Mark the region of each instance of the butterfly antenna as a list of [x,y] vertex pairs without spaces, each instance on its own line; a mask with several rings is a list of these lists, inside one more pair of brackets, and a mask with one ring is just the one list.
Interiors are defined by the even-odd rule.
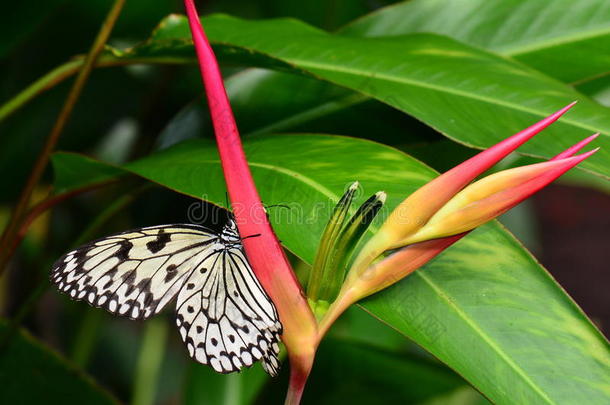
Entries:
[[242,241],[246,239],[254,237],[258,237],[262,235],[259,233],[257,234],[250,235],[242,238],[241,239]]

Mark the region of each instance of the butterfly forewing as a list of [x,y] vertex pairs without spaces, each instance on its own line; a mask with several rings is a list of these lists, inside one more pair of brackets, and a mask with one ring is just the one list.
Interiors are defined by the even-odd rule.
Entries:
[[212,233],[201,227],[179,226],[159,226],[130,231],[93,242],[68,253],[57,261],[52,270],[51,279],[60,289],[74,299],[87,301],[92,305],[102,307],[115,314],[128,316],[134,319],[143,319],[160,311],[163,307],[178,292],[184,277],[192,267],[191,263],[196,260],[217,237]]
[[254,275],[241,247],[233,220],[229,221],[221,234],[197,225],[171,225],[150,227],[126,232],[92,242],[66,254],[54,264],[50,279],[74,300],[85,300],[95,306],[102,307],[115,314],[127,316],[133,319],[144,319],[159,312],[169,302],[177,296],[177,325],[191,357],[202,363],[211,365],[216,371],[226,373],[236,371],[262,359],[265,371],[276,376],[279,365],[277,357],[279,350],[278,343],[281,327],[275,307]]

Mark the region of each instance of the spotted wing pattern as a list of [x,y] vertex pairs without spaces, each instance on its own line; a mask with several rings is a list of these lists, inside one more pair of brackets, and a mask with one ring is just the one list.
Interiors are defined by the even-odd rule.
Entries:
[[210,364],[217,372],[226,373],[250,366],[257,360],[262,359],[265,370],[272,375],[276,375],[279,368],[279,361],[277,357],[279,352],[278,341],[282,328],[275,308],[258,282],[241,248],[230,247],[206,258],[188,278],[177,299],[177,324],[191,356],[201,363]]
[[[281,327],[275,307],[256,279],[239,243],[229,243],[218,233],[197,225],[164,225],[129,231],[92,242],[64,255],[53,266],[51,279],[60,290],[76,300],[84,300],[94,306],[101,307],[112,313],[136,319],[145,319],[161,311],[165,305],[178,295],[177,310],[177,323],[190,355],[199,362],[211,365],[216,371],[227,373],[240,370],[244,366],[249,366],[262,358],[265,371],[276,376],[279,365],[277,355],[279,351],[278,342]],[[197,333],[201,328],[206,330],[203,334]]]

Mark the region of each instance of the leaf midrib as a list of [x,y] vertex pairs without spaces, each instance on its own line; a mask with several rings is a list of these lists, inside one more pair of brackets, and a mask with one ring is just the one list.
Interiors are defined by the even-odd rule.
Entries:
[[[462,91],[454,88],[406,78],[403,76],[396,76],[375,72],[374,76],[376,80],[380,78],[394,83],[414,86],[451,94],[491,104],[498,105],[524,113],[534,114],[545,118],[549,113],[529,108],[525,108],[523,105],[511,103],[503,100],[494,99],[471,92]],[[359,76],[365,76],[370,77],[373,73],[363,70],[350,68],[342,66],[301,60],[297,59],[285,58],[292,63],[307,69],[316,69]],[[561,121],[566,124],[569,124],[575,127],[585,129],[592,132],[600,132],[602,136],[609,136],[603,132],[606,130],[573,121],[569,118],[562,118]],[[366,94],[370,97],[380,99],[359,89],[353,90]],[[336,83],[344,87],[346,86],[338,83]],[[329,82],[334,80],[327,79]]]
[[606,27],[581,31],[577,33],[572,32],[572,35],[567,35],[563,37],[554,37],[546,39],[542,39],[538,41],[534,41],[525,45],[521,44],[495,47],[491,46],[489,49],[504,55],[514,57],[542,50],[548,50],[560,46],[580,41],[608,35],[610,35],[610,27]]
[[480,336],[483,341],[505,361],[525,383],[531,387],[543,400],[550,404],[554,404],[550,397],[528,376],[526,372],[503,351],[500,346],[494,343],[487,333],[483,332],[472,319],[462,310],[457,306],[447,293],[424,272],[420,269],[411,276],[420,277],[447,305],[450,308],[473,330]]

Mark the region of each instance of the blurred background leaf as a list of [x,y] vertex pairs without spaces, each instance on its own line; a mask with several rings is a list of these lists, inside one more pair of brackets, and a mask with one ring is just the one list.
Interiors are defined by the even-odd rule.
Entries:
[[0,402],[8,404],[61,403],[71,403],[84,402],[89,404],[102,405],[114,404],[118,403],[110,394],[101,388],[89,377],[80,371],[74,366],[26,332],[21,330],[16,331],[7,342],[7,334],[11,332],[6,322],[2,322],[0,333],[2,337],[2,352],[0,356],[0,383],[3,387],[0,393]]

